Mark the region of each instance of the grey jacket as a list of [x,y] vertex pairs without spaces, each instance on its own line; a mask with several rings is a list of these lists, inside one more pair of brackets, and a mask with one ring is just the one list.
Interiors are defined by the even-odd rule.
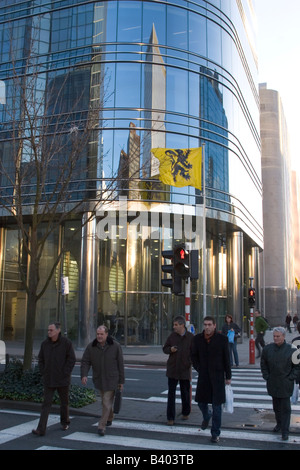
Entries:
[[299,364],[293,363],[293,354],[296,350],[291,345],[284,342],[280,347],[274,343],[269,344],[263,348],[261,360],[261,369],[263,377],[266,381],[268,394],[273,397],[282,398],[292,397],[295,380],[299,380]]

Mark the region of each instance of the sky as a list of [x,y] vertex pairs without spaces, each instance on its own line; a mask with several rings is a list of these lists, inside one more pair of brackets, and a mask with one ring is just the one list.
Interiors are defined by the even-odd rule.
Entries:
[[292,169],[297,171],[300,179],[300,148],[299,144],[300,126],[300,91],[299,87],[300,71],[300,30],[299,26],[300,14],[300,0],[254,0],[254,4],[257,18],[257,45],[259,65],[259,83],[267,83],[268,89],[272,89],[278,91],[281,97],[289,134]]

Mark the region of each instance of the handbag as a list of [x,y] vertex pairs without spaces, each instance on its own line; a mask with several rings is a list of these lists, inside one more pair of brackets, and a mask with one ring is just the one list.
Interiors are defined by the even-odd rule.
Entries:
[[294,386],[293,393],[291,399],[291,403],[294,405],[296,405],[298,401],[299,391],[299,384],[295,383],[294,382]]
[[234,403],[233,390],[231,386],[232,385],[225,385],[225,392],[226,400],[223,409],[223,411],[229,413],[233,413],[234,409]]
[[229,330],[227,334],[229,343],[234,343],[235,333],[233,330]]
[[122,398],[122,390],[119,388],[117,388],[116,392],[115,390],[115,395],[113,411],[116,414],[118,414],[121,408]]

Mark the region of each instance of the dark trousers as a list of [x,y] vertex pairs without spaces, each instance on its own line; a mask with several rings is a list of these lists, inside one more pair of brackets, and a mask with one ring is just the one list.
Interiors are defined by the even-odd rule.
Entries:
[[278,426],[281,430],[283,436],[285,434],[287,435],[289,434],[289,430],[291,413],[291,406],[290,397],[284,398],[280,398],[272,397],[273,405],[273,409],[275,414],[276,422]]
[[218,437],[219,436],[221,432],[222,410],[222,404],[218,405],[212,404],[212,414],[209,410],[208,403],[204,403],[198,402],[199,409],[200,409],[203,415],[203,420],[209,422],[211,417],[212,417],[211,435],[214,437]]
[[231,367],[233,364],[233,357],[234,359],[236,366],[240,365],[239,364],[239,359],[237,349],[237,341],[234,341],[234,343],[229,343],[229,347],[230,359]]
[[264,337],[264,333],[257,333],[257,336],[255,340],[255,345],[258,351],[259,357],[261,353],[260,347],[260,345],[262,349],[263,349],[265,345]]
[[55,391],[57,389],[60,400],[60,420],[62,425],[67,425],[70,423],[69,416],[69,386],[62,387],[58,387],[54,388],[50,387],[44,387],[44,399],[41,412],[39,423],[37,428],[41,433],[45,433],[49,414],[51,407]]
[[168,378],[168,392],[167,415],[167,420],[175,420],[175,414],[176,392],[176,388],[179,381],[181,394],[182,410],[182,415],[187,416],[190,414],[191,410],[190,384],[190,380],[180,380],[172,378]]

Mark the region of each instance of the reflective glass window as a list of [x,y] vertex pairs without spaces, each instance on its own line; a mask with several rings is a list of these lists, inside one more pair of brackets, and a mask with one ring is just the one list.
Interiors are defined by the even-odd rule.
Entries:
[[180,49],[187,49],[187,14],[186,10],[168,6],[167,9],[167,42],[168,46],[171,46]]
[[142,2],[129,1],[131,2],[121,1],[123,2],[119,2],[118,13],[118,23],[117,40],[121,42],[141,42],[141,22]]
[[133,64],[121,63],[116,65],[116,78],[115,99],[115,103],[116,107],[140,107],[140,98],[141,76],[140,72],[141,68],[140,64]]
[[189,51],[205,56],[206,54],[207,42],[206,25],[207,23],[205,17],[195,13],[189,13]]
[[219,65],[221,62],[221,31],[220,26],[213,22],[208,20],[207,25],[207,46],[208,46],[207,50],[209,59],[218,63]]
[[188,113],[188,72],[183,70],[178,70],[170,67],[167,71],[167,109],[170,111],[174,111],[180,113]]
[[154,2],[143,2],[143,32],[142,39],[144,43],[148,43],[154,26],[155,33],[157,38],[158,44],[166,44],[166,5],[157,4]]

